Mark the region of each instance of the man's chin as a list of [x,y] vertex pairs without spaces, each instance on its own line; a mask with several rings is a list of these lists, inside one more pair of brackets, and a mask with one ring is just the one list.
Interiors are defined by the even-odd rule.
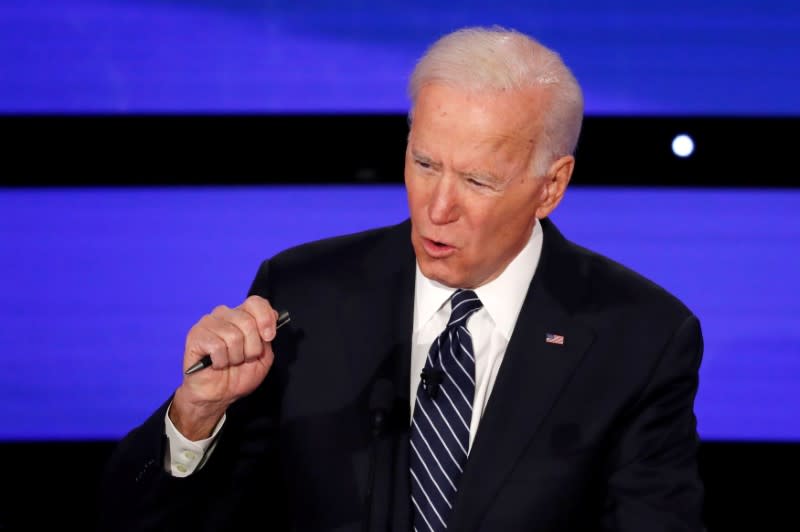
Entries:
[[427,278],[448,287],[459,288],[464,281],[463,277],[445,265],[443,260],[425,258],[418,261],[422,274]]

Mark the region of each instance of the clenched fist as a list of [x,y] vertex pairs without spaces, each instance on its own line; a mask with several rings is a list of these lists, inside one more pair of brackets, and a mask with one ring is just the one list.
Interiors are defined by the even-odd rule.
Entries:
[[177,429],[191,441],[207,438],[230,404],[254,391],[267,375],[274,359],[271,343],[275,336],[278,314],[266,299],[252,295],[234,309],[223,305],[217,307],[193,326],[187,335],[183,362],[184,371],[193,365],[206,355],[210,355],[213,364],[207,369],[185,376],[181,385],[176,391],[169,413],[170,418]]

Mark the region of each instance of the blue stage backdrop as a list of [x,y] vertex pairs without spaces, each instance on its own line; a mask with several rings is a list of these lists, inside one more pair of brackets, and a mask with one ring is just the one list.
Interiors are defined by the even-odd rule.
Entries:
[[655,115],[800,115],[800,70],[800,14],[796,0],[742,0],[708,1],[686,0],[538,1],[520,0],[488,2],[309,0],[60,0],[5,0],[0,7],[0,113],[95,113],[406,112],[405,81],[416,59],[436,37],[461,26],[499,24],[529,32],[562,54],[586,89],[587,110],[590,114]]
[[[193,323],[218,304],[237,305],[244,297],[261,260],[295,243],[402,221],[407,215],[404,189],[394,186],[65,189],[0,190],[0,343],[3,365],[0,375],[0,440],[117,438],[146,418],[180,383],[184,337]],[[707,342],[697,406],[700,435],[707,440],[800,441],[800,302],[800,247],[800,191],[712,190],[663,190],[576,188],[569,193],[553,217],[566,236],[636,269],[681,297],[700,317]]]

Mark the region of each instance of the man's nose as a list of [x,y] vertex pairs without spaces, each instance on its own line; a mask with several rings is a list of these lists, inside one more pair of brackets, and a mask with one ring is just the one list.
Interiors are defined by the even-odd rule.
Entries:
[[429,216],[431,221],[436,224],[443,224],[450,223],[456,220],[459,212],[457,184],[454,179],[448,176],[443,176],[437,183],[433,190],[429,205]]

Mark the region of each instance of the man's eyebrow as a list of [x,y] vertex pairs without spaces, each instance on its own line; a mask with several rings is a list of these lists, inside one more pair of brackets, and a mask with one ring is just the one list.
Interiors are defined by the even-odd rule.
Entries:
[[[458,172],[458,175],[464,178],[470,178],[493,185],[497,185],[498,186],[504,184],[506,180],[490,172],[478,170],[472,170],[468,171]],[[433,158],[421,152],[412,146],[411,153],[413,158],[429,164],[435,167],[440,166],[440,163],[436,162]]]
[[431,157],[421,152],[412,147],[411,152],[414,159],[420,160],[433,165],[439,164]]

